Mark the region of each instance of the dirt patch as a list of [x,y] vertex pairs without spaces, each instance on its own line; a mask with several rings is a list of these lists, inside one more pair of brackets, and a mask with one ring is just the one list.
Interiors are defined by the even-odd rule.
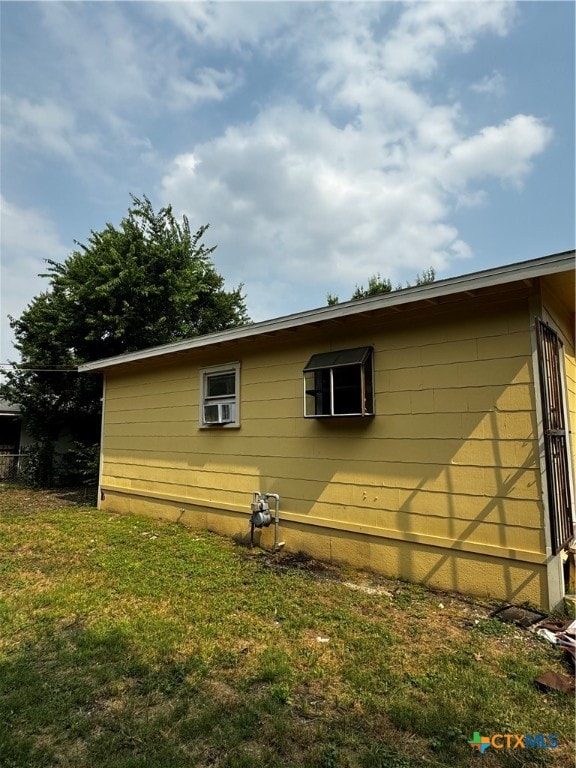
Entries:
[[266,567],[279,571],[298,570],[318,575],[327,576],[339,580],[342,578],[341,571],[338,567],[332,564],[316,560],[300,552],[296,553],[284,552],[283,553],[273,554],[266,553],[263,560]]
[[242,699],[239,693],[231,686],[225,682],[215,678],[213,678],[206,681],[204,688],[207,697],[218,706],[226,710],[231,711],[242,704]]
[[28,515],[43,511],[49,511],[71,506],[94,506],[96,502],[95,489],[85,488],[33,489],[15,486],[3,483],[0,486],[0,514],[17,514]]

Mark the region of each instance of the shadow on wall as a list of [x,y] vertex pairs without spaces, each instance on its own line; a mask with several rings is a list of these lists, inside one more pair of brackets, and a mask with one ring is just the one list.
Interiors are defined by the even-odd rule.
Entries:
[[[493,322],[492,336],[476,340],[468,307],[461,308],[461,321],[471,322],[469,336],[462,342],[442,342],[442,324],[430,332],[435,344],[423,344],[421,330],[398,327],[421,345],[415,350],[377,350],[376,391],[378,417],[359,420],[318,420],[302,418],[302,372],[309,348],[303,350],[297,336],[284,346],[257,349],[269,368],[256,370],[252,346],[247,349],[243,366],[241,430],[198,430],[195,423],[162,423],[162,437],[155,436],[153,424],[136,424],[132,438],[134,447],[121,448],[131,425],[119,424],[118,437],[107,447],[105,473],[112,484],[143,495],[133,497],[134,509],[146,506],[142,496],[148,491],[180,496],[190,506],[192,523],[235,535],[246,531],[252,492],[257,491],[280,494],[283,537],[290,549],[300,549],[327,559],[343,560],[411,580],[468,592],[482,591],[484,582],[497,583],[510,596],[529,594],[533,583],[543,595],[544,544],[536,417],[532,385],[531,350],[525,302],[516,306],[512,331],[508,326],[508,305],[495,320],[493,308],[486,308],[482,323]],[[265,386],[267,371],[284,365],[291,375]],[[336,337],[322,340],[326,347],[343,341]],[[493,342],[501,344],[492,360],[489,356]],[[451,357],[455,349],[463,356],[454,362]],[[178,501],[165,500],[165,506],[177,507]],[[346,339],[350,346],[360,339]],[[197,409],[197,401],[185,407]],[[148,438],[146,450],[139,445]],[[271,393],[264,401],[262,390]]]

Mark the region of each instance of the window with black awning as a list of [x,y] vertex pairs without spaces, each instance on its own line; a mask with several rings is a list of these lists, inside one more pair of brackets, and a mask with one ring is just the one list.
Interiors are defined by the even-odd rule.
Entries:
[[304,415],[308,418],[319,418],[343,416],[370,416],[374,415],[373,374],[373,347],[368,346],[313,354],[304,369]]

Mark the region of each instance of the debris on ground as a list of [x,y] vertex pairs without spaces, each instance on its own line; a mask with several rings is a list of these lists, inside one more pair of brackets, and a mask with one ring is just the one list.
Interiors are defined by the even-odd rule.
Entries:
[[547,671],[534,680],[535,684],[543,691],[554,690],[567,693],[572,693],[576,692],[576,682],[574,678],[564,674],[553,671]]
[[549,671],[535,679],[535,683],[542,691],[551,689],[572,694],[576,692],[575,664],[576,652],[576,620],[565,622],[560,622],[545,620],[536,625],[532,629],[539,637],[562,649],[567,656],[572,668],[572,674],[568,675]]
[[576,620],[562,622],[553,620],[540,612],[520,606],[506,605],[492,612],[490,616],[529,630],[543,640],[548,642],[563,650],[567,656],[567,661],[571,662],[571,674],[565,674],[552,671],[547,671],[533,681],[539,689],[544,691],[555,690],[572,694],[576,692],[576,681],[574,672],[576,652]]
[[527,628],[545,619],[546,615],[540,612],[518,606],[507,605],[492,612],[491,616],[505,622],[515,624],[524,628]]
[[568,655],[574,667],[576,656],[576,620],[569,622],[558,622],[544,621],[535,626],[534,630],[538,636],[562,648]]

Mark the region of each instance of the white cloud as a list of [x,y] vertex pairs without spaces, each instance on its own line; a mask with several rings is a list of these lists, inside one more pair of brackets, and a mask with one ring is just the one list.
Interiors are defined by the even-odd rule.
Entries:
[[[401,281],[432,265],[441,271],[472,252],[452,221],[456,208],[489,203],[486,179],[519,187],[551,139],[551,130],[534,115],[505,115],[471,134],[462,105],[440,93],[444,62],[473,48],[482,36],[507,35],[516,12],[513,2],[320,3],[246,3],[42,4],[45,27],[62,56],[51,88],[41,95],[7,96],[8,139],[62,157],[87,177],[101,173],[99,160],[119,187],[152,171],[163,177],[159,183],[162,201],[189,215],[193,223],[211,222],[210,239],[218,244],[216,265],[233,282],[245,281],[254,318],[280,313],[290,293],[305,307],[304,293],[310,284],[347,295],[374,271]],[[505,85],[504,75],[494,70],[468,88],[468,94],[498,94]],[[242,121],[231,117],[240,93],[249,103]],[[181,144],[161,167],[168,138],[176,135]],[[202,108],[216,103],[213,126]],[[259,66],[258,92],[250,78]],[[205,139],[194,138],[197,124]],[[181,126],[189,126],[189,144]]]
[[469,183],[478,182],[488,176],[520,186],[531,169],[533,158],[542,152],[552,137],[552,130],[541,121],[533,116],[525,115],[517,115],[498,126],[488,126],[475,135],[453,146],[441,175],[447,182],[464,188]]
[[79,152],[101,152],[100,143],[97,134],[90,132],[83,132],[79,129],[74,111],[68,106],[48,98],[43,98],[37,101],[26,98],[15,98],[5,94],[2,98],[3,130],[3,139],[24,145],[34,151],[44,151],[58,156],[70,162],[75,162]]
[[[206,65],[199,51],[184,44],[181,29],[164,35],[152,25],[142,24],[142,16],[131,13],[131,8],[111,3],[96,4],[47,3],[42,6],[45,24],[60,50],[63,82],[78,110],[95,115],[98,123],[108,124],[120,115],[126,116],[142,109],[158,115],[167,110],[181,110],[204,101],[221,100],[242,83],[241,73],[232,72],[228,67],[221,70]],[[163,5],[169,17],[186,15],[185,4]],[[143,4],[144,13],[153,11],[156,4]],[[179,14],[177,9],[181,5],[184,10]]]
[[[155,59],[155,52],[148,37],[139,35],[138,28],[132,25],[120,6],[110,3],[97,6],[91,3],[42,3],[39,9],[42,14],[45,27],[53,42],[59,49],[59,69],[62,79],[61,88],[72,89],[70,94],[82,109],[89,109],[95,112],[112,108],[121,109],[134,104],[150,102],[154,68],[163,65],[165,58]],[[146,59],[151,61],[150,67],[142,66]]]
[[514,4],[504,0],[498,2],[420,2],[410,3],[402,14],[398,24],[384,47],[383,60],[389,76],[404,77],[410,76],[429,77],[436,70],[438,63],[438,56],[448,48],[455,48],[465,52],[471,48],[479,35],[489,33],[505,35],[515,14]]
[[[552,131],[534,116],[517,115],[498,125],[486,126],[474,135],[466,135],[461,105],[437,103],[418,84],[436,68],[443,53],[469,50],[481,34],[506,34],[515,10],[508,2],[484,4],[418,3],[405,5],[397,19],[385,8],[382,17],[380,5],[346,6],[346,13],[339,16],[340,6],[320,7],[314,16],[317,47],[302,46],[298,66],[307,67],[318,105],[312,109],[288,100],[263,108],[254,121],[237,125],[175,157],[161,183],[161,197],[199,222],[212,222],[218,264],[232,280],[246,282],[249,297],[265,285],[284,284],[284,294],[300,285],[339,286],[345,295],[376,271],[401,281],[432,265],[440,272],[456,260],[471,257],[471,250],[449,219],[457,208],[487,202],[483,183],[489,178],[519,186],[531,169],[534,159],[549,143]],[[218,20],[222,31],[226,6],[218,6]],[[260,307],[250,308],[256,320]],[[347,109],[348,120],[337,113]]]
[[481,80],[471,85],[470,88],[474,92],[483,94],[492,95],[500,97],[505,95],[506,91],[506,81],[502,73],[495,70],[490,74],[485,75]]
[[0,361],[5,362],[18,356],[12,348],[12,334],[5,320],[8,315],[18,318],[33,298],[47,288],[47,281],[37,276],[46,270],[45,258],[60,261],[66,258],[67,250],[60,240],[53,222],[42,212],[29,208],[19,207],[0,196],[1,244],[1,275],[2,334],[0,340]]
[[167,113],[183,112],[207,102],[220,102],[241,86],[243,74],[232,67],[207,66],[202,57],[186,48],[182,36],[174,33],[162,36],[154,27],[141,22],[146,15],[132,14],[120,4],[47,3],[38,6],[51,47],[58,49],[58,58],[49,61],[47,74],[30,80],[21,79],[16,67],[4,78],[2,104],[2,139],[5,150],[24,151],[41,162],[45,157],[62,159],[92,193],[106,198],[119,184],[130,187],[143,170],[156,172],[162,160],[158,143],[149,132],[153,121],[165,119]]
[[[398,158],[396,169],[388,170],[389,150],[380,145],[378,137],[353,127],[338,129],[322,114],[307,112],[294,104],[264,111],[253,124],[229,129],[222,137],[195,147],[195,152],[177,157],[163,180],[162,197],[193,216],[193,221],[216,223],[212,234],[219,244],[218,258],[227,258],[226,272],[236,280],[259,280],[264,275],[289,281],[305,280],[322,285],[328,275],[341,282],[352,284],[379,270],[393,276],[408,268],[416,271],[431,264],[439,268],[469,252],[454,228],[444,222],[448,211],[443,190],[431,179],[421,175],[412,165],[410,157]],[[247,255],[246,261],[236,262],[239,253]]]
[[256,46],[268,53],[283,43],[277,34],[279,30],[285,31],[287,26],[293,25],[306,9],[301,3],[252,2],[248,5],[243,2],[185,2],[177,3],[169,1],[151,4],[146,9],[154,18],[168,20],[188,37],[196,43],[221,47],[239,52],[243,50],[248,53]]
[[222,101],[231,93],[239,87],[242,81],[241,73],[235,73],[228,70],[222,71],[207,67],[197,69],[192,78],[176,77],[169,82],[169,101],[174,106],[188,107],[203,101]]
[[332,17],[322,19],[322,34],[317,45],[307,45],[303,56],[316,73],[317,92],[331,107],[347,109],[364,126],[378,130],[386,141],[412,134],[424,120],[429,130],[435,122],[438,126],[428,135],[435,135],[445,146],[456,138],[455,130],[461,117],[459,104],[432,104],[430,95],[431,87],[424,91],[422,84],[437,70],[443,56],[471,48],[480,35],[488,33],[505,34],[514,15],[514,5],[508,2],[480,3],[451,3],[418,2],[399,5],[400,13],[397,19],[389,10],[394,4],[377,4],[354,6],[344,20],[339,12],[340,6],[330,6]]

